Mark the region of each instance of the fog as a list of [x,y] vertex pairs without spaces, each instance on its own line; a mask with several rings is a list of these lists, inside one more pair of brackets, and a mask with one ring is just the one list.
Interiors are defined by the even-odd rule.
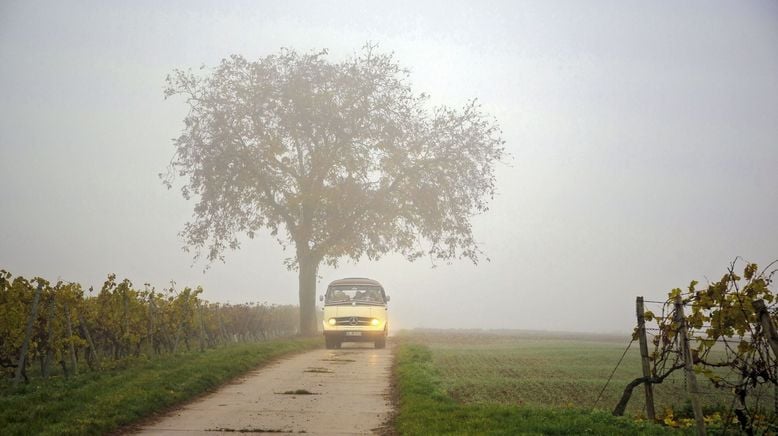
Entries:
[[331,59],[347,58],[370,40],[409,69],[414,91],[430,93],[432,103],[461,106],[474,97],[499,121],[510,156],[497,170],[497,191],[489,211],[473,220],[475,236],[489,260],[475,265],[466,260],[433,265],[429,258],[410,263],[398,255],[319,269],[319,291],[334,279],[359,275],[380,280],[391,297],[390,313],[392,329],[416,327],[522,329],[625,333],[634,325],[634,297],[660,298],[673,287],[684,287],[692,280],[718,280],[736,255],[764,265],[778,257],[778,5],[774,2],[410,2],[49,2],[7,1],[0,3],[0,267],[19,275],[76,281],[99,288],[108,272],[162,288],[172,279],[181,286],[203,284],[206,300],[229,302],[297,303],[297,273],[286,269],[282,259],[295,255],[266,234],[244,241],[240,250],[226,252],[226,263],[194,262],[178,235],[192,214],[193,202],[184,201],[177,188],[166,190],[157,174],[166,170],[187,109],[180,99],[163,100],[164,77],[174,69],[214,65],[234,52],[253,60],[289,47],[302,52],[327,48]]

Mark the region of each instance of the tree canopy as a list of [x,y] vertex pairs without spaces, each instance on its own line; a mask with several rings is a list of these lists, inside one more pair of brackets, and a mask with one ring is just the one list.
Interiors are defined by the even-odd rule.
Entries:
[[182,96],[190,108],[180,136],[174,140],[175,152],[165,182],[169,188],[176,176],[185,178],[183,197],[196,199],[193,219],[181,232],[188,246],[207,253],[209,260],[223,259],[225,250],[238,248],[241,235],[252,237],[261,229],[268,229],[283,246],[294,245],[296,255],[287,262],[300,272],[301,331],[314,332],[315,273],[321,262],[334,265],[340,258],[377,259],[390,252],[399,252],[411,261],[425,255],[444,261],[462,257],[478,262],[480,251],[472,233],[470,217],[487,210],[487,203],[495,193],[494,165],[505,155],[499,124],[473,100],[460,109],[430,106],[428,95],[412,91],[408,74],[390,54],[380,53],[370,44],[350,59],[329,62],[327,50],[303,54],[287,48],[252,62],[237,54],[223,60],[215,69],[176,70],[168,76],[165,97]]

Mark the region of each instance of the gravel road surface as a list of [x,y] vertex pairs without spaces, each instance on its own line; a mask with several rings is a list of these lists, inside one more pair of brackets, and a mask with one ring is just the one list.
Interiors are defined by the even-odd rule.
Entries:
[[373,349],[372,345],[344,344],[344,348],[337,350],[317,350],[283,359],[247,374],[215,392],[142,426],[136,434],[157,435],[261,433],[346,434],[369,434],[379,432],[391,414],[390,381],[392,349]]

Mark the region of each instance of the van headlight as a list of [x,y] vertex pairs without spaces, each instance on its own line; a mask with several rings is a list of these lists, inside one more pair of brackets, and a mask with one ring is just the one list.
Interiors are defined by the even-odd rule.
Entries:
[[377,319],[372,319],[371,321],[371,325],[374,326],[378,326],[379,324],[379,320]]
[[329,325],[334,326],[336,323],[336,319],[334,318],[330,318],[328,321],[328,323]]

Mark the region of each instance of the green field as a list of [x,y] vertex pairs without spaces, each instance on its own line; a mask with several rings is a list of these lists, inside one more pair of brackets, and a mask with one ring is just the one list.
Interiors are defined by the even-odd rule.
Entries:
[[[557,334],[538,332],[508,332],[415,330],[399,334],[400,359],[414,353],[428,354],[428,362],[412,364],[425,367],[429,378],[440,400],[458,410],[489,410],[493,413],[518,414],[524,416],[553,415],[560,422],[584,424],[600,423],[596,433],[622,433],[633,423],[643,418],[644,396],[642,387],[635,389],[626,413],[629,420],[611,421],[610,413],[628,382],[641,375],[638,347],[636,342],[630,349],[598,402],[598,396],[629,342],[629,338],[599,335]],[[662,384],[655,386],[656,408],[658,416],[663,417],[671,410],[676,420],[689,425],[692,415],[690,403],[687,397],[682,371],[678,371]],[[728,393],[716,390],[700,375],[703,408],[708,415],[716,413],[726,417],[733,399]],[[566,427],[555,428],[515,427],[518,432],[563,433],[573,432],[574,426]],[[639,432],[660,432],[666,430],[657,426],[639,427]],[[772,407],[772,395],[757,399],[763,407]],[[397,427],[403,431],[404,416],[402,407]],[[511,421],[490,428],[499,432]],[[474,431],[492,431],[480,427]],[[407,433],[416,433],[406,426]],[[453,427],[441,431],[454,431]]]
[[[633,344],[596,406],[597,397],[629,342],[629,338],[599,335],[583,335],[518,332],[513,333],[418,331],[407,336],[412,342],[428,346],[433,351],[433,361],[440,372],[444,388],[456,400],[465,403],[491,403],[540,406],[598,408],[609,410],[616,404],[626,384],[633,379],[642,375],[637,344]],[[678,371],[661,385],[655,387],[656,406],[658,411],[671,406],[677,408],[685,403],[686,395],[682,372]],[[635,391],[627,409],[627,415],[640,415],[644,407],[644,391],[640,388]],[[703,397],[704,404],[709,407],[719,406],[728,407],[729,396],[711,392]],[[712,391],[699,376],[703,390]]]

